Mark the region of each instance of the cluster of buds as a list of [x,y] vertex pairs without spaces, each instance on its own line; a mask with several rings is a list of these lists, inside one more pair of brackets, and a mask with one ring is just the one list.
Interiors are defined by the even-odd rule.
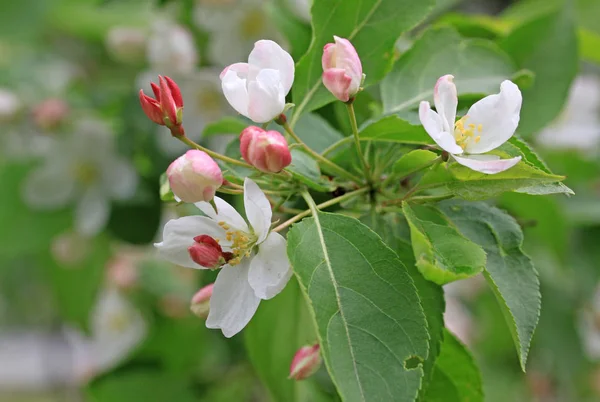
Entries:
[[319,344],[314,344],[316,345],[304,346],[297,351],[291,363],[289,378],[296,380],[302,380],[307,378],[314,374],[320,367],[322,363],[322,359],[320,355],[320,348]]
[[214,282],[202,288],[197,292],[194,295],[191,300],[190,310],[197,316],[204,319],[208,317],[210,306],[210,299],[213,292]]
[[361,84],[363,80],[363,73],[361,61],[354,47],[348,40],[334,36],[335,43],[330,43],[325,45],[322,58],[322,66],[324,71],[322,77],[323,84],[336,98],[344,102],[348,102],[359,92]]
[[174,195],[184,202],[191,203],[202,201],[208,202],[214,198],[216,191],[223,183],[223,176],[221,170],[218,165],[209,155],[202,151],[198,150],[189,150],[183,155],[171,163],[167,170],[167,175],[170,187]]
[[290,151],[285,137],[280,133],[274,130],[268,131],[256,126],[249,126],[240,133],[240,150],[244,160],[262,172],[275,173],[279,172],[290,164],[292,159]]
[[176,137],[184,135],[184,130],[182,125],[183,103],[181,92],[177,84],[170,78],[166,76],[159,76],[159,86],[151,82],[151,87],[154,94],[155,98],[149,96],[144,94],[143,90],[140,90],[139,97],[142,108],[146,115],[155,123],[168,127],[171,131],[172,135]]
[[206,235],[200,235],[195,237],[194,238],[194,244],[188,248],[188,251],[191,259],[200,266],[211,269],[216,269],[225,264],[235,256],[230,252],[223,252],[222,248],[216,240],[210,236]]

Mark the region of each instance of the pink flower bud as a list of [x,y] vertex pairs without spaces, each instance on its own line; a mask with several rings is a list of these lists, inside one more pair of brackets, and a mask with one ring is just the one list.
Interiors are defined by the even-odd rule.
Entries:
[[191,259],[200,266],[211,269],[215,269],[220,267],[233,257],[232,253],[228,252],[224,252],[218,242],[210,236],[206,235],[201,235],[194,237],[195,243],[187,249]]
[[217,189],[222,185],[223,179],[222,173],[218,165],[209,155],[202,151],[198,150],[190,150],[170,164],[167,170],[167,175],[171,189],[174,195],[185,202],[192,203],[212,200]]
[[249,126],[240,133],[240,149],[243,159],[261,171],[274,173],[279,172],[291,163],[291,156],[286,139],[278,131],[266,131],[259,127],[253,126]]
[[155,98],[149,96],[144,94],[143,90],[140,90],[139,97],[142,108],[146,115],[154,122],[158,124],[167,126],[171,131],[174,136],[184,135],[184,131],[182,125],[183,101],[181,92],[178,86],[171,78],[167,77],[159,76],[159,85],[151,83]]
[[290,373],[289,378],[297,380],[302,380],[307,378],[314,374],[318,370],[322,363],[322,360],[320,354],[320,348],[319,343],[311,346],[304,346],[297,351],[292,361],[290,368]]
[[346,102],[358,92],[363,78],[363,73],[360,59],[354,47],[348,40],[334,36],[335,42],[325,45],[322,60],[323,71],[322,79],[325,86],[335,97],[344,102]]
[[204,319],[208,318],[209,311],[210,299],[212,295],[213,291],[214,284],[210,284],[200,289],[192,298],[190,308],[193,313],[197,316]]
[[32,112],[33,116],[33,119],[37,126],[43,129],[51,129],[59,125],[66,117],[69,113],[69,107],[67,103],[61,99],[57,98],[51,98],[45,100],[36,106],[34,108]]

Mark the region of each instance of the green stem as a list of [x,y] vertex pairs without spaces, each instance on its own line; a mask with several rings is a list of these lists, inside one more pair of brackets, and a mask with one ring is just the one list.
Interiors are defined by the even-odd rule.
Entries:
[[307,216],[316,213],[320,209],[326,208],[349,199],[367,192],[370,188],[365,187],[332,199],[322,203],[318,205],[315,205],[314,201],[308,192],[303,192],[302,195],[306,201],[309,206],[309,209],[302,212],[291,218],[285,222],[274,228],[273,231],[277,232],[285,228]]
[[442,155],[430,161],[425,164],[415,168],[403,176],[399,177],[396,177],[392,174],[388,177],[381,183],[381,187],[384,187],[388,185],[390,181],[395,180],[400,181],[408,177],[413,174],[443,161]]
[[196,143],[185,136],[179,136],[175,138],[177,138],[192,148],[203,151],[213,158],[222,160],[222,161],[250,169],[254,169],[252,166],[246,163],[226,156],[210,150]]
[[301,140],[286,121],[282,125],[287,133],[298,143],[302,145],[306,151],[312,155],[316,159],[320,162],[328,166],[331,170],[336,172],[342,176],[357,183],[362,183],[362,180],[358,177],[349,172],[333,162],[329,160],[313,150],[309,147]]
[[221,187],[217,189],[217,191],[222,193],[234,195],[239,195],[243,194],[243,190],[228,189],[223,187]]
[[364,154],[363,154],[361,146],[360,141],[357,123],[356,116],[352,102],[346,104],[349,116],[354,139],[355,145],[361,164],[363,168],[364,175],[367,181],[367,183],[371,184],[372,180],[370,169]]
[[354,139],[351,137],[344,137],[331,145],[325,149],[322,153],[323,157],[330,153],[334,150],[347,143],[348,142],[350,142]]

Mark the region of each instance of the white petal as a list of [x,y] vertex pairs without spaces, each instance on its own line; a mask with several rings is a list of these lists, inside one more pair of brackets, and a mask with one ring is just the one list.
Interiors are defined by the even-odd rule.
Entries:
[[102,229],[108,220],[110,209],[110,203],[103,192],[101,187],[94,187],[85,191],[82,198],[79,201],[75,213],[75,226],[78,233],[85,235],[95,235]]
[[246,178],[244,182],[244,204],[247,218],[254,232],[258,238],[258,245],[266,239],[270,229],[272,216],[272,210],[269,202],[265,195],[255,182],[248,178]]
[[217,214],[211,204],[207,202],[200,202],[193,204],[209,217],[217,222],[223,221],[234,228],[245,232],[249,231],[248,225],[242,216],[235,209],[235,208],[219,197],[215,196],[214,201],[218,211]]
[[187,216],[178,219],[170,220],[165,226],[163,232],[163,241],[159,243],[155,243],[159,257],[174,264],[190,268],[205,269],[191,260],[187,249],[194,244],[193,237],[204,234],[220,240],[221,246],[227,246],[223,239],[225,239],[225,234],[222,228],[213,220],[209,218],[200,216]]
[[110,191],[110,195],[115,199],[120,200],[131,198],[135,192],[138,182],[138,177],[136,172],[132,165],[127,160],[120,158],[111,158],[110,163],[104,166],[103,165],[104,172],[103,176],[104,186]]
[[520,156],[509,159],[501,159],[496,155],[470,155],[467,157],[460,157],[453,155],[454,159],[460,164],[476,171],[487,174],[494,174],[502,172],[516,165],[521,160]]
[[510,81],[507,80],[501,83],[501,93],[488,96],[473,104],[465,117],[464,123],[465,127],[472,124],[475,129],[474,137],[481,136],[480,140],[476,144],[473,140],[466,142],[465,152],[474,154],[485,153],[498,147],[512,137],[519,123],[522,98],[521,92],[517,86]]
[[247,324],[255,313],[260,302],[260,298],[256,297],[252,288],[248,282],[249,261],[246,259],[239,264],[233,267],[225,265],[218,274],[210,301],[210,311],[206,323],[207,328],[216,329],[220,328],[225,336],[229,338],[241,331]]
[[41,166],[33,171],[27,178],[24,183],[23,189],[23,196],[26,203],[35,208],[57,208],[65,206],[72,198],[75,188],[75,180],[68,172],[68,167],[61,163],[54,163],[52,162]]
[[270,69],[277,70],[280,75],[284,90],[284,95],[290,91],[294,78],[294,62],[291,56],[276,43],[270,40],[261,40],[256,42],[254,47],[248,58],[248,63],[258,67],[261,69]]
[[453,75],[447,75],[440,78],[435,85],[434,94],[434,100],[437,113],[443,118],[444,127],[444,131],[451,133],[454,133],[454,127],[458,102],[457,91],[455,84],[453,82]]
[[227,100],[234,109],[239,113],[247,117],[248,117],[248,101],[249,103],[248,91],[246,85],[246,79],[240,78],[236,72],[230,69],[222,76],[222,90]]
[[285,105],[285,94],[281,79],[280,74],[277,70],[269,69],[262,69],[258,74],[255,81],[250,81],[248,85],[248,101],[247,105],[248,111],[247,117],[257,123],[266,123],[273,119],[283,112]]
[[461,154],[463,151],[461,147],[457,145],[456,141],[451,133],[444,130],[444,123],[441,116],[431,109],[429,102],[425,101],[421,101],[419,109],[419,118],[425,130],[437,144],[439,146],[444,150],[452,154]]
[[284,237],[277,233],[271,232],[264,242],[260,244],[258,253],[251,259],[248,281],[254,290],[256,296],[262,299],[269,299],[281,292],[287,283],[292,273],[291,267],[286,252],[286,241]]

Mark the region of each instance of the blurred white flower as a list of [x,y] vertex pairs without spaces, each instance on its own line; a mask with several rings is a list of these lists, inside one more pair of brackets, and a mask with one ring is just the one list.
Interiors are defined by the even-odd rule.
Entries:
[[210,38],[208,50],[209,58],[213,63],[221,66],[228,65],[245,58],[253,47],[255,42],[261,39],[270,39],[282,44],[283,39],[280,35],[266,9],[268,3],[263,0],[198,0],[194,12],[194,20],[200,28],[209,32]]
[[556,121],[539,133],[537,139],[539,144],[549,148],[564,149],[574,149],[586,152],[597,150],[600,143],[600,80],[594,75],[581,75],[574,81],[564,110]]
[[292,12],[299,18],[304,21],[309,22],[311,21],[311,8],[314,0],[287,0],[289,6]]
[[148,40],[147,47],[147,56],[151,69],[159,72],[163,75],[177,76],[179,74],[187,74],[192,72],[196,67],[199,58],[192,34],[184,27],[173,22],[165,20],[160,20],[155,23],[152,28],[152,32]]
[[43,209],[54,209],[63,207],[76,200],[75,227],[78,232],[84,235],[94,235],[103,228],[109,216],[110,199],[121,200],[130,198],[136,190],[138,178],[134,169],[128,160],[119,156],[114,149],[114,139],[112,133],[104,123],[97,120],[90,119],[77,122],[72,134],[53,143],[44,158],[44,162],[30,173],[23,186],[23,197],[27,204],[34,208]]
[[4,88],[0,88],[0,122],[8,121],[14,118],[21,109],[22,104],[16,94]]
[[578,321],[579,327],[579,333],[582,340],[583,349],[585,354],[590,360],[595,361],[600,360],[600,286],[598,286],[589,304],[582,309],[579,313]]
[[115,60],[128,63],[142,60],[145,54],[147,43],[147,36],[145,31],[136,27],[120,26],[115,26],[110,29],[105,39],[105,45],[108,51]]
[[147,324],[141,314],[117,289],[109,287],[101,290],[96,305],[91,313],[90,328],[91,335],[87,336],[78,330],[72,329],[66,329],[67,338],[74,351],[74,364],[77,377],[82,380],[92,377],[113,368],[127,358],[131,353],[145,338],[147,334]]

